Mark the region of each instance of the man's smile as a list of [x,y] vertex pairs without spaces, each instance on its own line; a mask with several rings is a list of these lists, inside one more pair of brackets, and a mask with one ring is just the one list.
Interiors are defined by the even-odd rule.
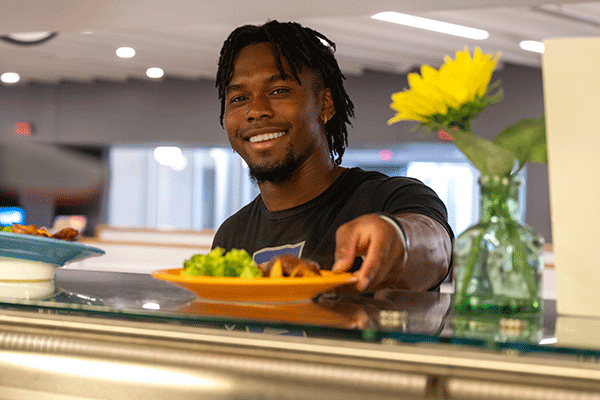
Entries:
[[257,143],[265,141],[270,140],[276,139],[285,135],[285,132],[278,132],[274,133],[268,133],[255,135],[251,137],[248,139],[250,143]]

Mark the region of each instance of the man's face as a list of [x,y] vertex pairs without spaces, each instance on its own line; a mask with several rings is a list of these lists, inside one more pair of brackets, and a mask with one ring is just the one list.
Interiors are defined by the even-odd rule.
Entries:
[[282,60],[287,77],[283,80],[269,43],[259,43],[245,47],[238,53],[235,63],[233,76],[226,91],[224,120],[231,146],[248,164],[251,176],[259,183],[266,182],[278,183],[289,180],[295,171],[311,159],[317,162],[322,162],[323,151],[328,158],[329,151],[324,131],[320,118],[324,103],[331,98],[329,89],[322,89],[316,74],[305,67],[299,75],[301,85],[294,77],[286,61]]

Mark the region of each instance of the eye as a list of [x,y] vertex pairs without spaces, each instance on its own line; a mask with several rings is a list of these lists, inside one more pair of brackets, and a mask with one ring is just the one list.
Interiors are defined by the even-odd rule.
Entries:
[[237,97],[233,97],[230,101],[230,103],[234,103],[239,102],[247,99],[245,98],[247,97],[241,96],[235,96]]
[[279,88],[272,91],[271,94],[278,95],[276,94],[281,94],[289,92],[289,90],[284,88]]

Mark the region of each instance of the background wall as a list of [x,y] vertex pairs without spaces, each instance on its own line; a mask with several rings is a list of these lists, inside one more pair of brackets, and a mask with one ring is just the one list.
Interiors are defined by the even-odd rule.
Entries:
[[[226,134],[219,122],[220,107],[213,80],[190,81],[171,79],[165,79],[158,82],[145,81],[77,83],[63,83],[56,85],[31,84],[11,86],[0,86],[0,142],[14,136],[14,122],[29,121],[33,124],[34,140],[51,143],[105,147],[116,144],[172,144],[202,146],[228,146]],[[356,117],[349,132],[349,148],[378,149],[404,142],[427,141],[434,142],[439,140],[436,136],[426,137],[411,131],[415,123],[403,122],[388,126],[385,122],[394,115],[390,108],[391,94],[407,87],[406,76],[367,71],[359,76],[348,76],[346,83],[347,90],[355,105]],[[496,72],[492,80],[501,79],[506,99],[487,109],[472,124],[473,131],[489,139],[509,125],[523,118],[535,118],[544,111],[541,69],[505,64],[501,70]],[[526,222],[542,233],[548,243],[551,239],[547,166],[531,164],[527,169],[527,203]]]

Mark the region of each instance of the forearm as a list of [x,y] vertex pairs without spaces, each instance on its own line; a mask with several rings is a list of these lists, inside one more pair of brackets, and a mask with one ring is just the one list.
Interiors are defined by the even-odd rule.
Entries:
[[427,290],[438,284],[446,276],[450,264],[451,252],[451,241],[448,233],[440,223],[425,215],[412,213],[396,215],[402,226],[405,237],[405,256],[399,262],[404,265],[397,269],[394,287],[401,289],[416,290]]

